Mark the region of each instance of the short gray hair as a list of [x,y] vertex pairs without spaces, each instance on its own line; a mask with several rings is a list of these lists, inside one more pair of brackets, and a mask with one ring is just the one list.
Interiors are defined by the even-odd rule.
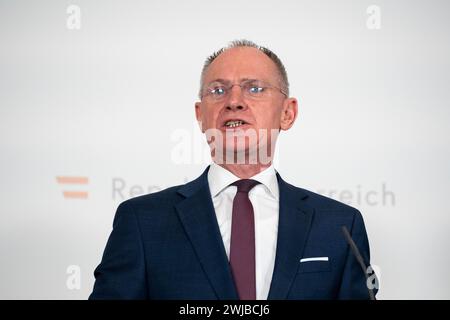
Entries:
[[283,64],[276,54],[272,51],[266,47],[260,46],[253,42],[248,40],[243,39],[241,40],[235,40],[231,42],[228,46],[222,48],[215,52],[207,58],[203,66],[201,74],[200,85],[199,97],[202,98],[202,92],[204,84],[204,76],[208,68],[213,61],[221,54],[229,49],[239,47],[250,47],[255,48],[259,50],[268,56],[275,64],[278,70],[279,75],[280,79],[280,86],[283,91],[289,96],[289,85],[287,73],[285,68]]

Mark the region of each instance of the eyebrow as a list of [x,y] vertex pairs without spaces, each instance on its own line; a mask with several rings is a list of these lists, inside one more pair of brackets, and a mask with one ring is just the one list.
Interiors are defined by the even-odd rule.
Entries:
[[[228,84],[232,82],[230,81],[225,79],[219,78],[209,82],[207,85],[210,85],[214,83],[224,83]],[[253,81],[264,81],[262,80],[261,80],[253,78],[242,78],[238,80],[240,81],[238,82]]]

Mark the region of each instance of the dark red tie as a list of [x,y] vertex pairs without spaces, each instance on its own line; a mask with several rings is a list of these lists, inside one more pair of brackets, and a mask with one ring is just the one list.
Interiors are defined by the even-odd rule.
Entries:
[[230,244],[230,265],[238,295],[241,300],[256,300],[256,295],[255,259],[255,238],[254,215],[253,207],[248,196],[248,192],[260,182],[249,179],[243,179],[231,184],[238,187],[237,192],[233,201],[231,237]]

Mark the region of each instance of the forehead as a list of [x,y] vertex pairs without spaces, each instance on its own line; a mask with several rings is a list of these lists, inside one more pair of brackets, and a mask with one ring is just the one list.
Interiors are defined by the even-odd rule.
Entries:
[[278,72],[275,63],[265,54],[256,48],[250,47],[235,47],[227,50],[218,56],[210,65],[207,69],[205,74],[204,83],[208,83],[217,79],[223,79],[231,81],[239,81],[244,78],[251,79],[258,79],[268,81],[274,81],[278,80]]

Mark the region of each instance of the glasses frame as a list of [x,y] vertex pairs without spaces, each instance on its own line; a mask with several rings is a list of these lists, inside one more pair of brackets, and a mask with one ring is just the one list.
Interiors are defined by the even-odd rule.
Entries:
[[[212,84],[217,83],[225,87],[226,92],[223,96],[219,97],[214,97],[213,93],[213,89],[210,88],[211,84],[202,90],[201,100],[206,97],[211,97],[215,101],[220,101],[224,99],[229,95],[231,91],[234,86],[238,86],[241,88],[241,92],[245,95],[245,91],[243,86],[247,84],[251,84],[253,82],[259,82],[263,84],[263,86],[259,86],[264,89],[271,89],[276,90],[283,94],[286,98],[289,95],[285,91],[278,87],[274,86],[267,82],[262,80],[254,79],[247,79],[237,83],[230,83],[228,84],[223,81],[215,81],[211,82]],[[251,95],[250,98],[254,98]]]

